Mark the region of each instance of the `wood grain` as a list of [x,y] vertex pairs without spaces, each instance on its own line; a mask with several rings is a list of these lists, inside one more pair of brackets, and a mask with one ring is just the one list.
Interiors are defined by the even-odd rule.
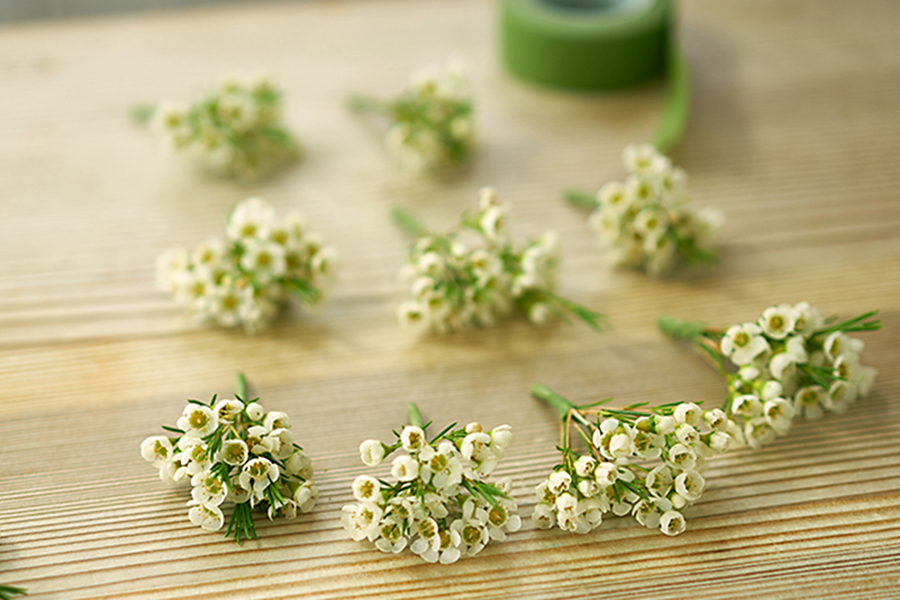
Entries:
[[[0,30],[0,418],[0,581],[28,586],[34,598],[688,598],[897,598],[900,593],[900,428],[900,170],[900,4],[874,0],[857,2],[688,0],[682,3],[681,34],[692,69],[693,108],[686,138],[673,158],[689,172],[695,202],[721,208],[728,217],[719,267],[660,281],[606,268],[579,212],[559,202],[561,188],[598,186],[623,174],[618,158],[624,144],[649,138],[663,98],[659,83],[617,95],[569,95],[532,87],[508,77],[497,64],[494,4],[481,0],[390,0],[198,9],[190,12],[8,27]],[[389,435],[412,399],[436,422],[471,419],[512,425],[517,437],[499,472],[513,476],[523,514],[531,514],[533,489],[554,463],[555,417],[527,396],[531,381],[541,381],[578,401],[613,395],[624,401],[720,400],[722,383],[688,348],[664,339],[653,327],[660,312],[724,325],[754,317],[769,304],[804,300],[841,316],[881,307],[886,328],[866,337],[865,362],[881,370],[872,394],[845,415],[798,423],[790,435],[760,452],[739,451],[713,461],[707,494],[688,512],[689,532],[670,539],[615,517],[586,537],[526,527],[478,556],[447,568],[364,550],[345,535],[337,519],[359,465],[356,448],[361,439]],[[615,330],[600,337],[582,327],[538,329],[516,323],[486,332],[415,342],[398,330],[392,313],[405,294],[396,277],[407,243],[388,221],[388,207],[403,204],[439,227],[475,202],[476,189],[487,183],[514,204],[513,229],[531,234],[552,226],[564,238],[562,292],[611,316]],[[185,489],[167,489],[138,455],[139,442],[178,415],[184,399],[228,391],[237,369],[245,371],[267,406],[291,413],[297,436],[315,460],[322,497],[317,510],[294,521],[259,522],[260,540],[236,546],[187,522]],[[319,316],[290,315],[277,329],[254,336],[198,327],[153,285],[154,256],[172,243],[191,244],[218,232],[230,207],[251,194],[263,195],[282,211],[297,208],[343,252],[344,264],[332,304]],[[158,155],[152,142],[125,118],[130,105],[163,97],[186,98],[223,73],[265,69],[287,90],[289,120],[310,151],[306,162],[272,181],[246,187],[207,178]],[[375,129],[344,113],[340,100],[349,91],[393,94],[413,69],[445,58],[460,53],[470,62],[484,147],[472,168],[458,177],[436,181],[400,173],[381,149]]]

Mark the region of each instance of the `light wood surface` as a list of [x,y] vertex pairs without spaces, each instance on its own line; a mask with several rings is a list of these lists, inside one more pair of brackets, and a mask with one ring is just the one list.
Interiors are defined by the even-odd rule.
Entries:
[[[0,582],[25,585],[35,598],[691,598],[900,598],[900,212],[900,3],[884,1],[687,0],[682,5],[681,33],[692,71],[693,109],[686,137],[673,158],[689,172],[695,202],[720,207],[727,215],[720,267],[661,281],[606,268],[579,212],[559,201],[561,188],[594,187],[623,175],[618,156],[626,143],[650,138],[663,96],[658,83],[619,95],[579,96],[538,89],[511,79],[497,63],[495,3],[479,0],[395,1],[260,5],[0,28],[0,501]],[[538,380],[579,402],[612,395],[623,401],[721,400],[724,387],[698,357],[654,330],[660,312],[724,325],[752,318],[770,304],[802,300],[844,317],[881,307],[885,330],[866,336],[865,362],[881,370],[872,393],[844,415],[797,423],[791,434],[761,452],[739,451],[714,461],[704,499],[687,511],[689,531],[673,539],[614,518],[589,536],[534,530],[529,521],[507,541],[450,567],[429,566],[413,555],[386,556],[353,543],[339,525],[340,507],[352,499],[348,484],[361,472],[357,444],[401,424],[407,400],[418,401],[426,418],[512,425],[516,438],[498,473],[511,475],[523,515],[531,515],[533,488],[554,464],[557,427],[552,412],[528,398],[528,386]],[[562,293],[610,315],[615,330],[600,337],[582,326],[536,329],[517,323],[487,331],[417,342],[405,336],[393,319],[404,292],[396,277],[407,242],[388,222],[388,207],[403,204],[439,227],[476,202],[476,190],[487,183],[514,205],[512,228],[526,234],[552,227],[564,238]],[[315,461],[322,496],[316,511],[291,522],[258,520],[259,540],[241,546],[191,525],[186,516],[187,490],[166,488],[137,452],[140,441],[177,417],[186,398],[230,392],[235,370],[243,370],[267,407],[291,413],[296,435]],[[173,243],[190,245],[219,232],[229,208],[251,194],[263,195],[281,211],[298,209],[343,252],[344,262],[332,303],[321,316],[292,315],[277,328],[254,336],[196,326],[153,283],[154,256]],[[152,141],[125,118],[130,105],[148,100],[189,97],[228,71],[267,70],[287,91],[289,120],[310,151],[306,162],[272,181],[248,187],[206,178],[158,154]],[[343,112],[340,99],[351,90],[389,95],[402,87],[410,70],[458,53],[471,63],[483,149],[471,170],[454,179],[436,181],[400,173],[381,149],[376,129]]]

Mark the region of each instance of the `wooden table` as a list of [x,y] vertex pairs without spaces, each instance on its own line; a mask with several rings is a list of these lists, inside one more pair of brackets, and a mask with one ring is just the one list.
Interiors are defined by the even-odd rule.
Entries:
[[[900,4],[893,2],[754,1],[690,0],[683,2],[681,34],[692,69],[693,106],[688,133],[673,158],[689,172],[695,202],[720,207],[727,215],[720,267],[660,281],[606,267],[580,212],[560,202],[561,188],[594,187],[624,174],[618,158],[625,143],[649,139],[662,101],[661,84],[610,96],[576,96],[535,88],[510,78],[497,63],[495,3],[482,0],[392,1],[249,6],[8,27],[0,30],[0,427],[0,582],[25,584],[36,598],[690,598],[897,598],[900,594],[900,269]],[[517,437],[498,473],[511,475],[523,515],[533,510],[533,488],[554,465],[557,428],[552,412],[529,398],[529,384],[540,380],[579,402],[612,395],[624,402],[722,399],[723,385],[690,350],[659,335],[653,322],[660,312],[724,325],[753,318],[769,304],[802,300],[844,317],[881,307],[885,330],[866,336],[865,362],[881,370],[872,394],[843,415],[797,424],[791,434],[761,452],[739,451],[714,461],[706,494],[688,513],[689,531],[673,539],[614,518],[585,537],[525,526],[508,540],[451,567],[429,566],[413,555],[387,556],[352,543],[338,522],[353,477],[363,471],[356,448],[365,437],[388,437],[414,399],[429,419],[510,423]],[[415,342],[398,329],[393,312],[405,293],[396,277],[407,243],[387,219],[389,206],[404,205],[439,227],[476,202],[476,189],[488,183],[514,205],[512,229],[526,234],[552,227],[564,238],[562,293],[610,315],[615,329],[602,337],[581,326],[536,329],[520,322],[473,334]],[[240,546],[188,523],[185,490],[166,488],[139,455],[138,444],[180,413],[185,398],[230,392],[236,370],[244,370],[267,406],[291,413],[296,435],[315,460],[322,496],[317,510],[292,522],[259,520],[260,540]],[[343,252],[344,264],[331,306],[318,317],[293,316],[276,329],[253,336],[194,325],[154,283],[153,258],[172,243],[190,245],[219,232],[229,208],[251,194],[263,195],[282,212],[297,208]],[[130,105],[163,97],[188,98],[230,70],[267,70],[286,89],[289,120],[310,151],[305,163],[275,179],[252,187],[209,179],[159,155],[151,139],[126,119]],[[340,102],[348,91],[393,94],[413,69],[456,53],[470,62],[484,148],[473,168],[459,178],[438,181],[401,174],[382,150],[373,129],[345,113]]]

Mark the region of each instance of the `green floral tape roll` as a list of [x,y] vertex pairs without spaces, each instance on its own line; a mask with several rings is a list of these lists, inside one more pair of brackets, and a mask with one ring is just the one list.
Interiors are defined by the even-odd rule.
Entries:
[[585,90],[612,90],[632,86],[663,72],[666,66],[673,9],[672,0],[502,0],[502,51],[504,60],[510,71],[523,78],[537,83],[556,87]]

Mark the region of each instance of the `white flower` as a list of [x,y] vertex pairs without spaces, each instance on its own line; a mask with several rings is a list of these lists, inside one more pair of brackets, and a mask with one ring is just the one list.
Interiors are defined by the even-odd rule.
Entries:
[[496,454],[502,454],[512,441],[513,434],[512,434],[510,425],[504,424],[492,429],[490,433],[491,439],[490,446],[492,451]]
[[706,206],[698,210],[695,216],[693,233],[695,243],[701,247],[709,247],[718,239],[719,233],[726,221],[725,217],[721,211],[713,207]]
[[757,357],[770,349],[769,344],[761,334],[763,329],[752,323],[746,323],[739,325],[734,325],[727,330],[721,341],[721,352],[728,357],[737,365],[746,365],[750,363]]
[[773,377],[782,382],[792,379],[796,371],[796,361],[794,357],[786,352],[782,352],[774,355],[770,360],[768,368]]
[[548,477],[548,487],[551,492],[556,495],[560,495],[567,490],[571,484],[571,477],[566,471],[555,471]]
[[759,448],[770,443],[775,439],[776,431],[771,425],[765,417],[756,417],[746,422],[744,426],[744,436],[748,444],[754,448]]
[[767,401],[764,405],[763,412],[766,420],[778,434],[785,434],[790,429],[793,417],[795,416],[795,410],[791,403],[781,397],[776,399]]
[[699,427],[702,421],[703,414],[701,408],[696,403],[681,403],[676,408],[674,412],[675,419],[680,423],[685,423],[695,428]]
[[759,325],[766,335],[774,339],[783,339],[793,332],[796,320],[794,309],[789,305],[783,304],[770,307],[765,310],[759,320]]
[[728,433],[721,431],[715,431],[710,436],[709,446],[717,453],[725,453],[731,445],[732,441],[732,437]]
[[224,523],[224,515],[218,506],[199,504],[192,507],[189,512],[189,518],[192,523],[199,526],[203,529],[209,531],[217,531],[221,529]]
[[249,459],[249,451],[246,443],[239,439],[229,439],[223,441],[220,449],[218,453],[217,460],[221,460],[227,464],[233,466],[241,466]]
[[430,325],[430,320],[422,306],[418,303],[413,301],[409,301],[402,304],[398,309],[397,316],[402,326],[407,329],[415,333],[421,333],[428,329]]
[[241,257],[240,264],[246,271],[251,272],[260,282],[265,283],[274,278],[285,275],[287,263],[284,248],[276,243],[251,239],[244,243],[244,253]]
[[593,479],[583,479],[577,483],[577,491],[585,498],[590,498],[597,495],[602,491],[602,487]]
[[824,413],[823,408],[831,405],[831,399],[827,391],[822,386],[814,385],[802,388],[797,391],[794,397],[794,407],[796,412],[810,419],[817,419],[822,417]]
[[483,509],[477,508],[473,499],[469,498],[464,502],[462,517],[450,524],[451,531],[458,533],[460,540],[460,549],[468,556],[475,556],[489,541],[489,532],[486,526],[487,514]]
[[254,238],[265,239],[268,234],[268,229],[276,220],[274,209],[261,198],[255,197],[246,200],[237,205],[231,215],[226,231],[228,238],[233,241],[246,241]]
[[681,423],[676,427],[675,434],[676,438],[683,444],[687,446],[695,446],[699,441],[699,432],[692,426],[686,423]]
[[408,543],[407,539],[403,534],[403,527],[401,523],[391,518],[386,518],[381,521],[379,530],[380,536],[375,541],[376,548],[383,552],[396,554],[405,549]]
[[491,435],[480,431],[476,431],[467,435],[461,444],[460,451],[464,459],[471,462],[479,474],[483,476],[489,475],[498,462],[499,458],[491,449]]
[[655,147],[649,144],[631,144],[626,146],[623,152],[623,161],[626,168],[629,172],[648,176],[660,170],[668,167],[668,161],[665,157],[658,153]]
[[313,474],[313,467],[312,460],[301,450],[295,448],[290,457],[284,461],[285,470],[288,474],[297,475],[306,480],[310,479]]
[[415,480],[418,476],[419,472],[419,463],[411,457],[407,455],[402,455],[395,458],[392,463],[392,475],[398,480],[402,482],[407,482]]
[[746,439],[745,439],[742,427],[734,421],[729,419],[727,426],[727,433],[731,439],[735,448],[740,448],[746,445]]
[[660,519],[660,529],[664,534],[672,536],[677,535],[685,531],[686,527],[686,522],[682,514],[675,510],[671,510],[664,513]]
[[699,499],[705,487],[705,480],[699,473],[693,470],[685,470],[675,478],[675,488],[679,495],[690,501],[695,501]]
[[836,380],[831,385],[828,392],[831,399],[831,403],[829,407],[832,411],[840,414],[846,411],[855,400],[857,395],[857,389],[846,381]]
[[735,397],[732,401],[731,411],[733,414],[740,415],[746,418],[753,418],[761,415],[763,411],[763,406],[758,396],[754,395],[741,395]]
[[669,463],[679,468],[687,470],[692,469],[696,466],[696,456],[695,452],[685,445],[680,443],[674,445],[669,449],[667,458]]
[[806,302],[801,302],[793,306],[794,315],[796,317],[794,329],[801,335],[808,338],[823,325],[823,320],[820,313],[816,308],[812,307]]
[[760,390],[759,398],[764,401],[784,396],[783,391],[784,388],[780,381],[770,380],[765,382]]
[[319,491],[316,485],[310,481],[306,481],[295,490],[294,497],[294,501],[298,508],[304,513],[310,512],[314,506],[319,496]]
[[218,506],[222,504],[226,498],[228,491],[226,483],[221,479],[219,475],[208,470],[204,470],[192,477],[191,482],[193,487],[192,492],[192,498],[194,502],[208,506]]
[[226,500],[230,501],[236,504],[246,503],[252,497],[252,492],[240,485],[240,479],[239,474],[230,478],[230,484]]
[[218,427],[218,418],[215,414],[208,406],[190,403],[184,408],[182,416],[177,421],[178,428],[186,432],[195,432],[202,437],[209,435]]
[[593,473],[597,465],[597,461],[593,456],[587,455],[581,455],[575,462],[575,469],[577,474],[581,477],[590,477]]
[[703,412],[703,420],[708,428],[718,431],[726,431],[728,418],[725,412],[718,408]]
[[657,434],[666,435],[673,433],[678,422],[673,416],[665,415],[667,416],[656,416],[656,422]]
[[385,449],[383,444],[378,440],[371,439],[363,442],[360,446],[360,453],[362,462],[368,466],[375,466],[379,464],[383,461],[385,454]]
[[147,461],[152,463],[154,467],[160,468],[169,461],[173,453],[173,448],[168,437],[161,436],[152,436],[145,439],[141,444],[141,455]]
[[490,239],[497,239],[503,232],[505,222],[504,220],[508,209],[508,205],[495,205],[485,211],[479,222],[479,227],[486,237]]
[[189,261],[186,251],[181,247],[174,247],[160,254],[156,261],[156,278],[158,287],[166,292],[174,293],[178,287],[181,279],[188,269]]
[[263,425],[268,431],[272,432],[277,429],[291,429],[291,421],[288,414],[280,411],[270,411],[265,417],[263,421]]
[[597,483],[602,487],[608,487],[612,485],[617,481],[619,473],[615,464],[610,462],[602,462],[594,469],[594,477]]
[[235,420],[244,410],[244,405],[240,400],[226,399],[222,399],[217,402],[213,408],[213,411],[220,421],[231,422]]
[[856,386],[858,395],[862,397],[867,397],[877,375],[877,371],[874,367],[860,366],[856,375],[857,379],[853,382]]
[[809,357],[805,345],[805,340],[802,336],[797,335],[788,337],[785,343],[785,352],[793,357],[795,362],[800,363],[806,363],[809,359]]
[[506,540],[506,533],[511,533],[517,531],[521,528],[521,518],[515,513],[517,506],[513,500],[504,498],[496,498],[496,505],[492,505],[485,507],[487,514],[487,525],[490,538],[494,540],[501,541]]
[[247,429],[246,443],[250,452],[255,455],[259,455],[271,451],[272,447],[272,440],[268,438],[268,430],[262,426],[252,426]]
[[573,521],[578,515],[577,506],[578,508],[578,500],[574,495],[568,492],[564,492],[557,497],[555,505],[557,513],[557,516],[560,527],[565,528],[564,521]]
[[293,435],[289,429],[274,429],[266,435],[265,440],[268,444],[270,453],[277,459],[284,460],[291,456],[294,450],[293,446],[294,440]]
[[262,457],[257,457],[244,464],[241,471],[239,480],[242,487],[252,491],[256,494],[260,493],[279,478],[279,470],[278,466],[267,459]]
[[668,465],[662,464],[652,469],[645,477],[645,484],[650,492],[655,496],[662,497],[666,496],[671,488],[673,481],[672,471]]
[[251,421],[258,421],[262,420],[265,414],[265,411],[262,405],[256,402],[253,402],[247,405],[246,410],[248,417]]
[[532,522],[538,529],[548,529],[552,528],[556,520],[555,514],[553,506],[544,503],[540,503],[535,505],[532,516]]
[[409,452],[414,452],[420,449],[428,443],[424,432],[420,427],[408,425],[402,431],[400,438],[403,448]]
[[359,541],[366,539],[373,541],[379,534],[379,525],[383,515],[383,511],[381,507],[374,503],[368,502],[363,502],[355,505],[348,505],[343,507],[341,519],[342,525],[351,535],[352,539]]
[[597,198],[601,208],[613,215],[622,215],[630,208],[633,199],[622,184],[616,182],[612,182],[603,186],[597,194]]
[[641,210],[635,218],[633,226],[637,232],[646,238],[659,238],[665,235],[668,224],[668,219],[666,215],[662,210],[655,208],[648,207]]
[[352,485],[353,493],[356,499],[360,501],[377,502],[381,500],[381,486],[378,480],[372,477],[365,475],[360,475],[354,481]]

